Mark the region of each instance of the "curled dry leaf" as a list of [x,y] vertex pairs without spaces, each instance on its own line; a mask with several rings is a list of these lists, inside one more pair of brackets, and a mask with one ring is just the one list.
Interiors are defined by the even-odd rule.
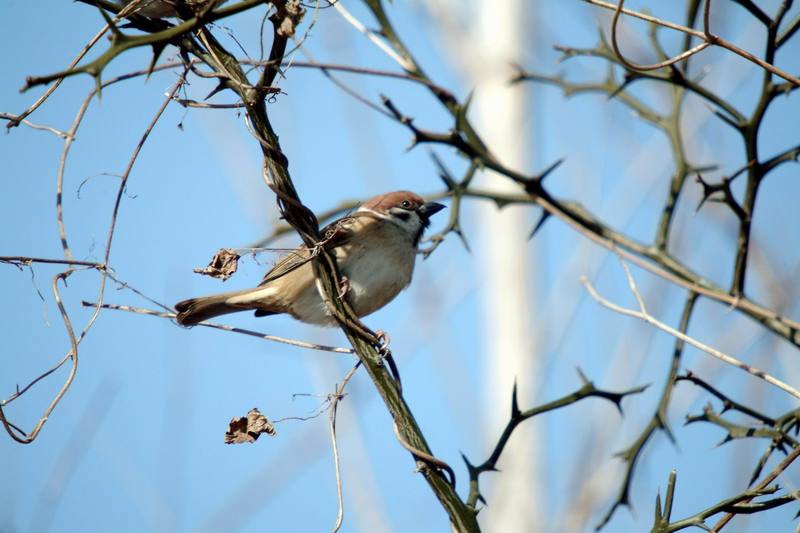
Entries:
[[205,268],[195,268],[193,272],[220,279],[224,282],[237,271],[238,263],[240,256],[236,251],[223,248],[218,251]]
[[250,443],[255,442],[262,433],[272,436],[276,435],[276,431],[272,423],[254,407],[248,413],[246,417],[235,417],[231,419],[228,429],[225,434],[224,440],[226,444]]

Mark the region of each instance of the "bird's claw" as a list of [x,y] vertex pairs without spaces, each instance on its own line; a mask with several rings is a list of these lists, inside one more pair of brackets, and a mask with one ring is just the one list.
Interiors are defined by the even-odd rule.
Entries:
[[374,335],[375,337],[379,359],[378,363],[382,365],[386,362],[399,390],[402,390],[402,385],[399,371],[393,357],[391,350],[389,349],[390,339],[389,334],[382,330],[378,330]]
[[339,299],[345,298],[344,297],[350,289],[350,283],[349,279],[345,276],[341,276],[340,280],[340,284],[338,292]]
[[384,358],[391,354],[389,347],[391,339],[387,332],[380,330],[377,331],[375,336],[378,343],[378,347],[377,350],[383,359]]

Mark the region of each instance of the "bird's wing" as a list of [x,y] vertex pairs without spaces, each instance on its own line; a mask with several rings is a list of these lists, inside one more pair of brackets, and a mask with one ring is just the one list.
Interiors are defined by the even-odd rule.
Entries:
[[[283,276],[305,264],[313,258],[315,254],[312,249],[304,246],[300,246],[285,256],[266,273],[259,286],[263,286]],[[344,217],[329,224],[322,229],[321,234],[323,239],[321,242],[325,249],[331,250],[348,243],[352,237],[354,232],[351,223],[356,216],[360,216],[360,213],[354,213],[353,215]]]

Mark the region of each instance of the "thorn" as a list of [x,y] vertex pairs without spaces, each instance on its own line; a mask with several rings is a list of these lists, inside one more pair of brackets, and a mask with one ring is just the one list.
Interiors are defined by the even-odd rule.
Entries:
[[473,179],[478,169],[482,169],[483,165],[479,162],[473,161],[463,179],[461,183],[462,188],[468,187]]
[[612,400],[617,408],[620,415],[624,417],[624,414],[623,409],[621,403],[622,397],[621,395],[617,395],[616,394],[615,399]]
[[460,456],[461,454],[462,459],[465,463],[467,468],[470,473],[474,471],[475,470],[475,466],[470,462],[464,453],[464,452],[460,451]]
[[531,240],[538,232],[542,227],[544,225],[545,221],[549,219],[552,214],[548,211],[543,210],[541,214],[539,219],[531,232],[528,237],[528,240]]
[[216,87],[210,91],[208,95],[204,98],[204,100],[208,100],[212,97],[226,88],[227,88],[227,85],[225,80],[220,80]]
[[576,371],[578,374],[579,378],[584,386],[593,384],[591,382],[586,376],[580,367],[576,367]]
[[715,447],[720,447],[725,444],[734,440],[734,438],[729,432],[724,439],[718,443],[717,443]]
[[613,99],[626,89],[630,84],[638,78],[638,76],[634,76],[631,72],[626,72],[623,81],[615,90],[608,94],[607,101]]
[[514,70],[514,74],[508,81],[509,85],[513,85],[521,82],[525,80],[526,78],[527,71],[522,65],[515,61],[512,61],[509,66]]
[[510,204],[510,202],[504,199],[494,197],[493,200],[496,205],[498,209],[502,209],[508,205]]
[[760,463],[756,468],[752,474],[750,479],[748,483],[748,487],[753,485],[758,478],[759,478],[762,467]]
[[102,85],[101,74],[98,72],[94,73],[90,73],[93,77],[95,81],[97,97],[99,101],[100,100],[102,99]]
[[153,54],[146,76],[145,81],[149,80],[150,77],[153,72],[159,58],[166,47],[166,43],[156,43],[152,45]]
[[95,6],[99,9],[101,15],[109,27],[112,33],[113,38],[120,38],[125,37],[108,14],[96,1]]
[[662,507],[660,493],[660,489],[658,489],[656,497],[655,518],[655,522],[659,522],[662,518]]
[[535,178],[540,183],[544,182],[547,176],[561,165],[565,160],[565,158],[559,158]]
[[457,126],[461,127],[460,126],[466,121],[468,112],[471,105],[474,94],[474,90],[471,90],[467,96],[463,104],[461,105],[457,114]]
[[469,254],[470,252],[471,254],[471,249],[467,240],[460,227],[461,226],[458,226],[453,228],[453,230],[459,237],[463,245]]
[[439,170],[439,176],[442,180],[449,191],[453,191],[456,187],[456,183],[451,174],[444,164],[435,152],[431,151],[430,150],[429,155],[433,160]]
[[512,399],[511,416],[512,420],[516,419],[520,416],[521,412],[518,405],[518,391],[516,378],[515,377],[512,393]]
[[664,431],[670,441],[673,445],[677,446],[677,441],[671,429],[668,424],[663,418],[660,413],[657,415],[659,427]]
[[722,409],[720,410],[720,414],[722,414],[728,411],[733,408],[732,402],[728,399],[724,399],[722,403]]

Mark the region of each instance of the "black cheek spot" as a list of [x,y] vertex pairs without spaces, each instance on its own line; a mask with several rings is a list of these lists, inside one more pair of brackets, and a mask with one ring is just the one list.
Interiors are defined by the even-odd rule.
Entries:
[[408,221],[410,217],[410,213],[408,212],[396,212],[398,213],[394,213],[394,216],[404,221]]

